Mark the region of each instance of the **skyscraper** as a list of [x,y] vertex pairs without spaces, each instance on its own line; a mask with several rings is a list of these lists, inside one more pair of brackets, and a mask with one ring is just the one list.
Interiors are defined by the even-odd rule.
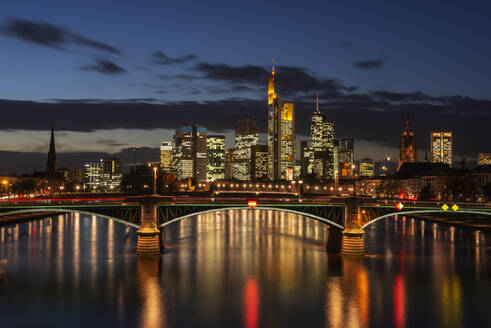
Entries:
[[250,119],[243,120],[239,120],[236,130],[235,139],[234,161],[233,172],[233,178],[239,180],[251,180],[251,148],[257,144],[259,139],[258,130],[255,124],[255,121]]
[[354,143],[352,138],[346,138],[341,140],[338,153],[339,165],[340,177],[348,177],[352,176],[353,171],[354,159]]
[[207,140],[207,180],[216,181],[225,179],[225,135],[208,135]]
[[172,142],[167,142],[165,141],[161,143],[160,150],[160,165],[161,169],[165,172],[168,172],[172,170],[172,154],[173,150],[172,146]]
[[401,137],[401,140],[399,150],[399,156],[398,171],[404,162],[417,162],[417,152],[416,145],[415,136],[413,132],[410,128],[410,122],[408,117],[405,122],[405,127]]
[[294,107],[294,103],[284,103],[283,107],[280,99],[275,92],[274,87],[274,79],[275,73],[273,65],[271,78],[269,78],[268,87],[268,168],[269,172],[268,175],[271,180],[286,179],[289,175],[293,175],[295,163],[295,130]]
[[56,178],[57,176],[57,163],[55,146],[54,131],[54,124],[52,121],[51,133],[50,146],[49,150],[48,155],[46,170],[46,177],[51,178]]
[[314,153],[314,164],[313,169],[315,174],[324,179],[334,179],[334,122],[328,120],[327,115],[321,112],[319,108],[319,100],[317,94],[316,99],[316,110],[312,113],[311,134],[311,146]]
[[452,152],[452,143],[453,145],[452,136],[452,132],[431,132],[430,142],[431,162],[436,163],[444,163],[452,166],[453,155]]
[[189,126],[183,126],[175,132],[173,143],[173,166],[176,170],[178,179],[181,180],[191,178],[196,182],[206,182],[207,154],[207,129],[203,127],[195,125],[191,125]]

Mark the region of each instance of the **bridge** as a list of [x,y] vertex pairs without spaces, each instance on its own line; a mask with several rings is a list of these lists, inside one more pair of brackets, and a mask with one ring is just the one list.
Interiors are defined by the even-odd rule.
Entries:
[[396,201],[344,198],[315,199],[289,198],[274,198],[249,200],[242,198],[204,197],[200,198],[148,195],[146,196],[136,196],[105,198],[9,199],[0,201],[0,217],[24,213],[57,212],[71,212],[99,216],[103,218],[120,222],[138,229],[137,255],[159,255],[164,245],[164,231],[167,226],[183,219],[200,214],[231,209],[248,209],[253,210],[262,209],[279,211],[302,215],[326,224],[328,232],[327,237],[327,247],[330,252],[340,252],[344,255],[364,255],[364,228],[382,219],[394,215],[441,214],[453,213],[491,216],[491,204],[471,204],[459,203],[452,209],[453,204],[446,205],[436,202]]

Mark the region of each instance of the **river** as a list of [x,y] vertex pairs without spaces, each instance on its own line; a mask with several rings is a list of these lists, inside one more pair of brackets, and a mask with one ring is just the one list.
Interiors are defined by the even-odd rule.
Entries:
[[297,215],[268,210],[251,209],[216,212],[188,218],[168,226],[165,235],[165,252],[160,258],[138,258],[135,253],[137,235],[135,229],[103,218],[72,213],[30,222],[0,227],[0,327],[89,327],[102,326],[125,327],[460,327],[489,327],[491,320],[491,236],[489,232],[472,231],[401,217],[394,217],[379,221],[368,227],[365,236],[367,255],[363,258],[352,258],[326,253],[325,227],[322,223]]

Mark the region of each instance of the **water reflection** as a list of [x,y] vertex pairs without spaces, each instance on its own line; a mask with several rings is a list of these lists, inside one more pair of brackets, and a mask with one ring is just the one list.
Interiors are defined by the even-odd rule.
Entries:
[[136,231],[118,223],[91,216],[72,214],[0,228],[0,313],[2,320],[16,326],[36,326],[39,322],[39,313],[43,313],[43,322],[54,327],[61,322],[75,322],[74,326],[103,325],[157,327],[197,326],[204,327],[324,326],[329,327],[442,327],[485,326],[491,319],[488,309],[490,285],[489,276],[490,245],[489,233],[464,231],[402,216],[381,221],[369,227],[365,236],[368,255],[363,259],[348,258],[326,253],[325,225],[301,216],[268,210],[229,210],[197,216],[177,222],[166,230],[166,253],[155,259],[135,257]]

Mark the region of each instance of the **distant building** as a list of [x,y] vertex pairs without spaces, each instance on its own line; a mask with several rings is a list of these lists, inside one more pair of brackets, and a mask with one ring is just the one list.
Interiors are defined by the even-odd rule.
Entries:
[[477,161],[477,165],[480,166],[487,165],[491,165],[491,153],[479,153],[478,156]]
[[173,151],[172,142],[165,141],[161,143],[160,150],[160,166],[162,170],[162,171],[167,172],[172,171],[172,157]]
[[452,150],[452,144],[453,146],[452,137],[452,132],[432,132],[431,135],[430,149],[431,153],[431,162],[436,163],[443,163],[448,164],[451,168],[453,159]]
[[300,146],[301,153],[300,154],[301,167],[300,174],[301,177],[305,177],[307,174],[311,174],[313,172],[314,160],[314,153],[312,148],[307,146],[307,141],[303,140],[305,141],[301,141]]
[[122,169],[122,161],[118,158],[104,158],[97,162],[87,163],[84,167],[84,189],[90,191],[100,191],[104,192],[117,191],[121,190],[121,184],[123,176]]
[[314,153],[314,164],[313,168],[315,174],[324,179],[334,179],[334,122],[327,119],[327,115],[321,112],[319,108],[319,101],[317,95],[316,100],[316,110],[312,113],[311,132],[311,146]]
[[410,127],[410,122],[407,118],[405,122],[405,127],[401,137],[401,140],[399,150],[399,158],[398,171],[403,163],[412,162],[417,162],[417,152],[416,145],[415,136],[413,132]]
[[268,178],[268,145],[254,145],[251,150],[251,176],[252,180],[263,180]]
[[359,167],[360,176],[365,177],[372,177],[375,175],[375,171],[374,162],[373,160],[367,157],[366,157],[360,160],[360,169]]
[[225,179],[225,135],[208,135],[207,140],[207,180],[214,181],[221,180]]
[[196,182],[206,182],[207,156],[207,129],[197,125],[191,125],[189,126],[183,126],[175,132],[173,143],[173,167],[177,173],[177,178],[180,180],[191,178]]
[[84,189],[88,191],[97,191],[100,189],[101,179],[101,162],[92,162],[84,165]]
[[280,99],[275,92],[274,85],[274,67],[273,65],[272,73],[268,83],[268,168],[269,172],[268,175],[270,180],[275,180],[286,179],[294,169],[295,163],[295,130],[294,107],[293,103],[282,103]]
[[73,185],[82,185],[84,181],[84,168],[82,167],[74,167],[70,169],[69,174],[69,182]]
[[233,179],[240,180],[251,180],[251,148],[257,144],[259,139],[258,130],[255,124],[255,121],[250,119],[246,119],[244,120],[239,120],[238,125],[236,129],[233,172]]

